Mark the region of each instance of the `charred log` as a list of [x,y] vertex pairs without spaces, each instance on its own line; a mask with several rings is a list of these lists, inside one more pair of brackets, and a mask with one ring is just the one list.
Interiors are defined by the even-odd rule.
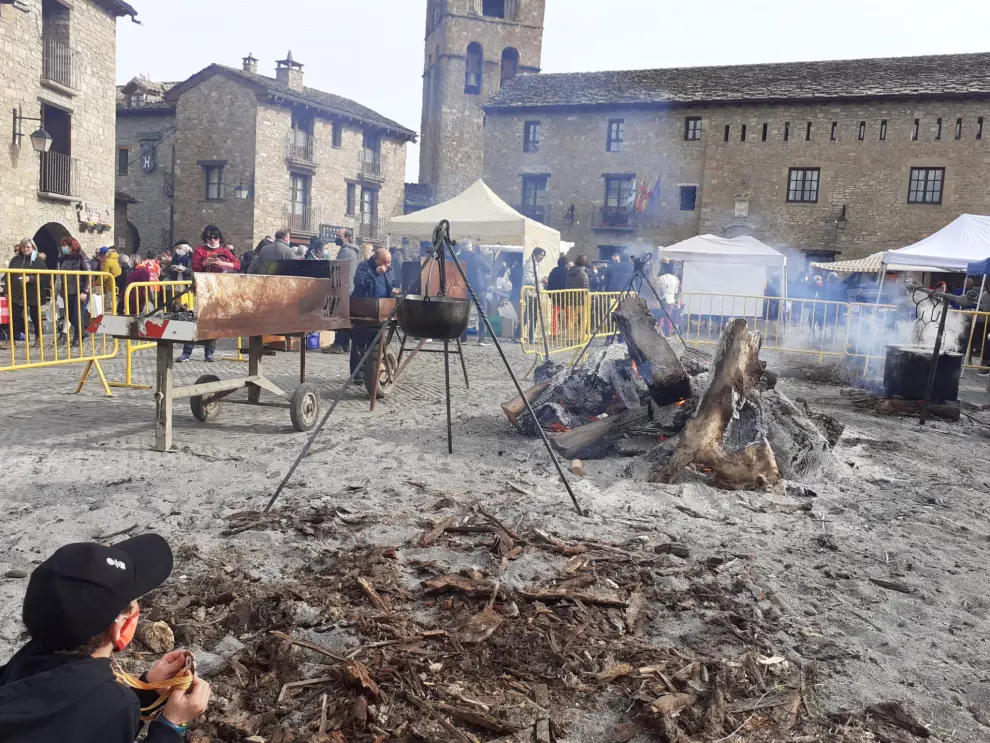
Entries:
[[655,320],[644,299],[637,297],[629,297],[621,300],[613,317],[617,327],[625,339],[629,355],[636,364],[656,404],[662,407],[691,397],[691,388],[687,374],[676,354],[665,338],[657,329]]
[[668,462],[652,474],[651,480],[665,482],[678,482],[689,470],[709,472],[717,485],[733,489],[762,487],[780,482],[781,475],[773,450],[768,440],[768,422],[764,413],[760,396],[760,384],[765,368],[759,357],[761,338],[758,333],[749,333],[746,320],[733,320],[724,332],[716,352],[711,383],[698,407],[696,417],[688,422]]
[[587,424],[568,432],[555,435],[550,441],[555,449],[567,458],[593,459],[605,456],[627,437],[649,435],[654,437],[654,444],[659,436],[674,436],[686,426],[692,407],[687,403],[660,408],[651,403],[635,409],[622,412]]

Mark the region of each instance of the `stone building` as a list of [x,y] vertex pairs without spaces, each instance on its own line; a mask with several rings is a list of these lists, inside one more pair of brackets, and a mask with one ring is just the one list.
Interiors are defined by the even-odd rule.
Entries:
[[[120,90],[117,133],[120,164],[128,149],[126,173],[118,165],[118,190],[132,201],[126,211],[141,250],[164,248],[180,238],[197,245],[206,224],[216,224],[239,252],[255,246],[265,236],[287,227],[297,243],[320,234],[332,239],[340,228],[350,229],[359,242],[385,243],[385,220],[403,213],[406,144],[415,139],[416,133],[351,100],[304,86],[303,64],[293,60],[291,53],[277,64],[274,78],[258,74],[258,61],[249,54],[238,69],[214,63],[181,83],[155,85],[136,79]],[[143,158],[154,153],[154,169],[149,173]]]
[[540,72],[545,0],[428,0],[427,16],[419,182],[430,187],[433,202],[446,200],[458,194],[483,175],[484,112],[481,106],[518,74]]
[[[57,259],[57,243],[68,234],[77,237],[90,255],[114,240],[113,124],[114,120],[116,26],[118,17],[137,15],[133,7],[119,0],[19,0],[0,4],[0,37],[3,53],[0,57],[0,128],[8,137],[0,173],[0,246],[11,246],[25,237],[33,237],[53,267]],[[11,256],[9,247],[4,247],[4,266]]]
[[774,246],[802,251],[816,259],[840,254],[845,259],[903,246],[930,234],[963,213],[990,214],[990,189],[986,180],[990,133],[990,53],[906,58],[520,76],[486,104],[484,175],[494,191],[532,217],[550,224],[594,258],[631,245],[666,245],[697,234],[752,235]]
[[137,77],[118,89],[116,133],[117,152],[116,159],[117,191],[116,246],[124,252],[158,253],[172,246],[175,139],[175,106],[164,100],[164,95],[176,83],[156,83],[141,77]]

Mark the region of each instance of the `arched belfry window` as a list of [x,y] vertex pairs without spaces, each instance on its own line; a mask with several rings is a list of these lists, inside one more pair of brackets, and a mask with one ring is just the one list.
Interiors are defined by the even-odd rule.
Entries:
[[483,47],[477,42],[471,42],[468,46],[466,60],[465,89],[465,94],[480,94],[483,86]]
[[482,15],[497,18],[506,18],[506,0],[482,0]]
[[506,82],[514,78],[518,74],[519,58],[519,52],[514,48],[509,47],[503,51],[501,61],[501,66],[500,87],[504,86]]

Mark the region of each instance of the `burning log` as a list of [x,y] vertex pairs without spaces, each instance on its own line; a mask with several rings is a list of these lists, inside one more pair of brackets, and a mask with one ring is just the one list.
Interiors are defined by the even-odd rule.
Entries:
[[688,422],[668,462],[653,471],[651,481],[678,482],[689,468],[712,472],[717,484],[734,489],[772,485],[780,481],[781,473],[767,436],[768,428],[760,394],[760,381],[766,366],[758,359],[762,342],[759,334],[748,332],[746,320],[737,319],[730,323],[722,337],[715,355],[711,383],[698,408],[696,417]]
[[653,403],[607,417],[579,427],[571,431],[555,435],[551,439],[552,446],[566,458],[594,459],[607,455],[619,441],[631,435],[674,436],[683,429],[694,407],[686,401],[681,401],[677,404],[660,408]]
[[639,297],[628,297],[619,302],[617,311],[613,315],[617,327],[623,335],[628,351],[656,404],[662,407],[690,397],[691,389],[684,367],[664,336],[658,332],[655,321],[645,301]]

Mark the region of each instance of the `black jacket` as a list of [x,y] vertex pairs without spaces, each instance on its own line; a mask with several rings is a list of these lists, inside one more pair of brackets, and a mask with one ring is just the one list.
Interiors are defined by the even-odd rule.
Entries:
[[551,270],[548,276],[547,289],[551,291],[555,291],[564,290],[566,287],[566,278],[567,270],[566,266],[557,265]]
[[624,259],[616,263],[610,263],[605,274],[605,290],[608,292],[621,292],[627,290],[634,274],[635,268],[630,261]]
[[[109,660],[67,655],[49,655],[38,652],[33,643],[27,643],[0,671],[0,742],[9,743],[133,743],[141,729],[140,706],[152,704],[158,697],[158,692],[136,692],[119,684],[112,673]],[[157,721],[151,724],[146,739],[147,743],[179,743],[183,737],[169,727]]]
[[590,284],[588,275],[586,269],[581,266],[576,265],[571,267],[567,271],[565,281],[565,288],[569,290],[572,289],[589,289]]

